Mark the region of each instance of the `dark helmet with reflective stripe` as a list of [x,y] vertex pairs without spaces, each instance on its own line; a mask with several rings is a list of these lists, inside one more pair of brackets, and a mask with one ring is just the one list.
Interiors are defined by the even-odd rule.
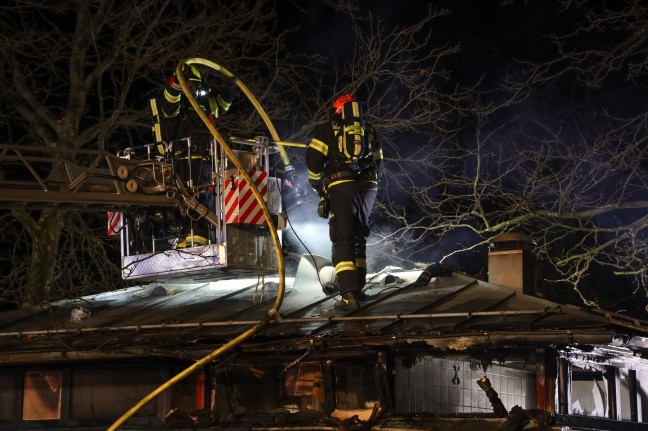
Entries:
[[202,77],[200,71],[193,65],[183,65],[182,70],[182,71],[184,78],[188,81],[198,82],[202,82]]

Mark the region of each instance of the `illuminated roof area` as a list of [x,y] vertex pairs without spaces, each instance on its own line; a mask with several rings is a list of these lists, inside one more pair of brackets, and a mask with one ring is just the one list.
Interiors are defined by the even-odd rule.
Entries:
[[[384,270],[369,276],[365,299],[357,312],[342,314],[333,308],[340,296],[324,294],[314,271],[303,260],[295,278],[286,279],[285,295],[280,309],[281,317],[274,320],[238,348],[255,352],[287,352],[305,348],[316,343],[325,343],[329,352],[342,351],[370,346],[382,348],[405,343],[419,343],[435,349],[460,351],[472,348],[583,344],[614,345],[622,340],[634,349],[647,350],[648,322],[559,304],[518,292],[512,289],[456,274],[434,278],[426,286],[410,287],[421,271]],[[7,311],[0,315],[0,347],[5,361],[14,362],[48,360],[59,358],[91,358],[151,355],[199,357],[248,329],[266,316],[276,298],[278,278],[266,276],[195,284],[149,284],[53,304],[47,308]]]

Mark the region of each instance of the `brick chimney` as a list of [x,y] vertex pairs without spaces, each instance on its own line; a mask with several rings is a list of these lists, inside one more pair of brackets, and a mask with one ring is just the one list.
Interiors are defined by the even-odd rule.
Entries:
[[536,295],[536,280],[535,257],[531,251],[531,247],[532,241],[528,236],[520,233],[503,233],[492,239],[488,256],[488,281],[492,283],[513,288],[518,292],[529,295]]

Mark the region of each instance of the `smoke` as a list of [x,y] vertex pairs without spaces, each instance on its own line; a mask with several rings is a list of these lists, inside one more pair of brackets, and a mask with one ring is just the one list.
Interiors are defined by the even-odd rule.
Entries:
[[295,205],[288,210],[288,226],[284,232],[284,238],[289,245],[289,251],[300,255],[306,253],[311,254],[315,254],[327,257],[331,257],[331,245],[329,234],[328,220],[324,219],[318,217],[315,204],[311,202],[314,198],[309,199],[308,195],[303,203]]
[[309,221],[299,221],[297,222],[291,221],[286,237],[292,237],[296,239],[294,252],[299,252],[313,254],[330,257],[331,253],[331,243],[329,237],[328,223],[322,219]]

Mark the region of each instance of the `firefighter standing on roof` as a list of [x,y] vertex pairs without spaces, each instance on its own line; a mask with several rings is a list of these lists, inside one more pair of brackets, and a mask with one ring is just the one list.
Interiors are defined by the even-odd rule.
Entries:
[[[211,135],[198,114],[184,96],[179,82],[174,73],[164,90],[164,98],[161,111],[162,116],[167,122],[165,139],[170,141],[185,138],[190,138],[189,145],[183,143],[176,143],[173,147],[176,170],[180,177],[192,187],[196,187],[200,190],[199,201],[214,213],[215,207],[214,191],[210,187],[212,180]],[[235,87],[233,79],[227,81],[216,91],[206,83],[198,69],[192,65],[183,65],[182,70],[187,86],[194,95],[199,105],[214,124],[220,112],[228,112],[234,96]],[[203,245],[209,243],[208,225],[206,220],[194,225],[193,236],[187,236],[187,241],[193,240],[194,245]]]
[[312,139],[306,151],[306,162],[309,174],[309,182],[320,197],[318,216],[329,219],[329,234],[332,245],[332,261],[334,265],[342,300],[336,304],[336,309],[353,312],[359,308],[358,298],[365,284],[367,271],[366,258],[366,244],[369,233],[369,219],[376,198],[378,179],[382,163],[382,150],[376,138],[374,129],[364,121],[360,104],[353,96],[347,94],[337,99],[333,106],[335,112],[333,120],[329,123],[319,126],[314,130]]

